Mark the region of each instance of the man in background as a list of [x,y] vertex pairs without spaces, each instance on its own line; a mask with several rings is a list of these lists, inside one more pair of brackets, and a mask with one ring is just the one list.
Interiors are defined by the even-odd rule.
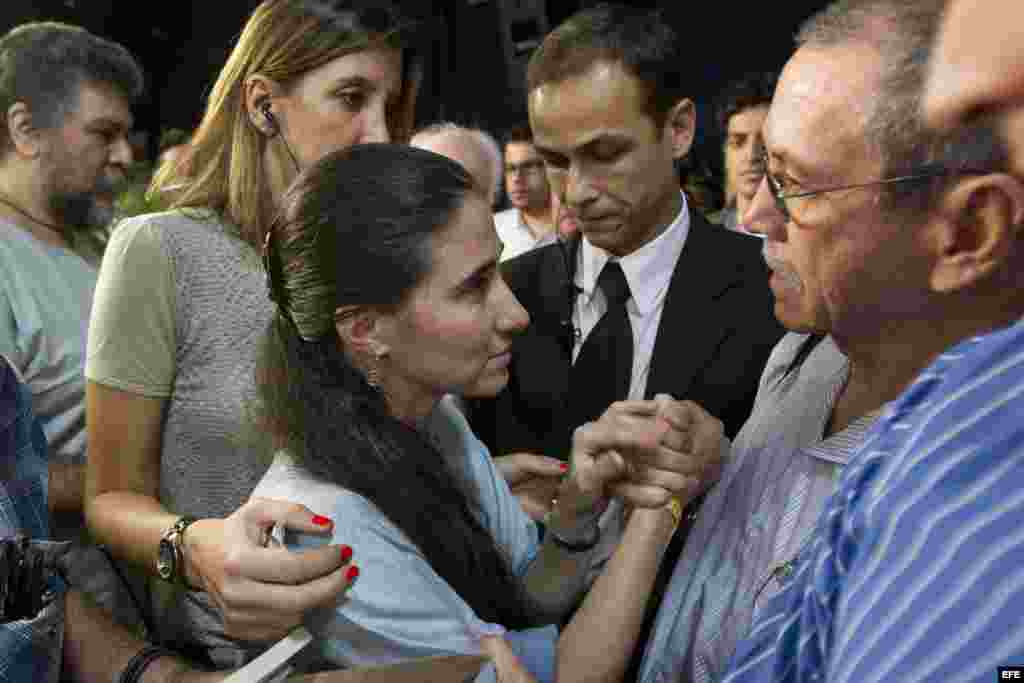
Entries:
[[101,247],[88,238],[111,221],[114,197],[133,158],[128,136],[133,124],[131,105],[143,89],[143,76],[139,65],[123,47],[98,37],[81,28],[57,23],[35,23],[18,26],[0,39],[0,220],[0,349],[32,392],[33,408],[43,424],[53,463],[49,494],[56,514],[67,513],[68,520],[55,519],[57,536],[80,527],[86,446],[83,370],[86,334]]
[[533,135],[528,124],[521,124],[514,127],[507,133],[504,143],[504,170],[505,188],[512,208],[496,213],[494,217],[498,235],[504,246],[501,260],[508,260],[545,243],[554,235],[555,229],[551,207],[551,192],[543,162],[533,144]]
[[717,118],[724,137],[724,154],[726,207],[719,213],[710,217],[712,221],[734,231],[749,232],[741,222],[761,182],[764,173],[762,128],[766,118],[777,78],[777,73],[755,73],[746,76],[726,87],[718,107]]

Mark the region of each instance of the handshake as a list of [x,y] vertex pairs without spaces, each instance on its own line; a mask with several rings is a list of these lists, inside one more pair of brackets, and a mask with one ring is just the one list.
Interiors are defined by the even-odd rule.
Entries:
[[612,404],[598,420],[581,426],[575,430],[569,466],[554,458],[526,453],[516,453],[496,458],[496,464],[527,513],[538,521],[548,513],[559,489],[561,476],[571,472],[581,495],[580,502],[597,502],[608,497],[619,497],[630,507],[662,507],[674,499],[685,505],[718,480],[728,448],[721,422],[691,401],[677,401],[665,394],[648,401],[623,401]]

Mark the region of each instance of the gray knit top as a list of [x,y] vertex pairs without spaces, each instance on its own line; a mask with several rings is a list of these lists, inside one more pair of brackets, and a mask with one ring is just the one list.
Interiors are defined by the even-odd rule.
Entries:
[[[160,468],[160,501],[171,512],[204,518],[228,516],[245,502],[269,464],[265,441],[254,434],[247,421],[249,400],[254,396],[257,351],[273,310],[255,250],[236,236],[237,232],[208,213],[174,211],[124,220],[112,236],[100,270],[88,338],[86,377],[93,381],[139,395],[166,399]],[[158,629],[166,644],[204,648],[219,666],[235,665],[248,656],[243,645],[224,637],[221,619],[204,592],[190,592],[159,601],[166,606],[158,609]]]

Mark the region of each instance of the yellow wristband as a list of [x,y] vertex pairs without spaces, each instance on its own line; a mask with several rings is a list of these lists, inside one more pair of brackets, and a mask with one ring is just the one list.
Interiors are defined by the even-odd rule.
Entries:
[[677,496],[673,496],[667,504],[666,503],[665,509],[669,511],[673,519],[673,530],[677,529],[681,522],[683,517],[683,507],[681,502]]

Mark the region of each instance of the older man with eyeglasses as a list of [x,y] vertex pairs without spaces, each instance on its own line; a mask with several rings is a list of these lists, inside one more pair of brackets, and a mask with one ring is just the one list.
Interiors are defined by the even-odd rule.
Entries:
[[[1009,492],[1002,517],[1000,491],[1024,474],[1019,394],[993,359],[1024,340],[1024,253],[1019,229],[1024,217],[1024,185],[1001,173],[1006,154],[994,129],[984,124],[943,134],[926,130],[921,112],[929,49],[940,24],[943,0],[840,0],[810,19],[798,34],[798,49],[783,71],[765,124],[766,176],[745,218],[763,236],[777,318],[789,329],[767,365],[752,415],[732,445],[731,460],[717,487],[708,496],[678,564],[647,650],[640,681],[863,681],[990,680],[995,673],[997,650],[1006,644],[1004,663],[1024,662],[1020,621],[1003,597],[1012,595],[1019,607],[1024,580],[1009,559],[1024,567],[1024,544],[1015,541],[1022,507]],[[1009,382],[1003,404],[992,400],[992,377]],[[1020,377],[1024,359],[1002,356]],[[961,354],[981,360],[959,367]],[[996,644],[987,651],[977,645],[985,638]],[[999,478],[1001,468],[1017,478]]]
[[1012,485],[1024,479],[1024,211],[1024,182],[1007,173],[1009,155],[998,125],[985,117],[942,131],[928,128],[922,108],[930,52],[944,12],[944,0],[843,0],[813,18],[800,34],[799,48],[785,68],[766,123],[767,176],[749,212],[764,235],[777,316],[789,327],[827,332],[850,361],[849,379],[838,393],[827,429],[833,430],[881,399],[885,407],[838,477],[836,487],[800,549],[786,564],[777,594],[759,605],[746,639],[739,644],[723,680],[729,683],[804,681],[990,681],[1001,666],[1024,663],[1024,631],[1020,627],[1020,606],[1024,593],[1024,498]]

